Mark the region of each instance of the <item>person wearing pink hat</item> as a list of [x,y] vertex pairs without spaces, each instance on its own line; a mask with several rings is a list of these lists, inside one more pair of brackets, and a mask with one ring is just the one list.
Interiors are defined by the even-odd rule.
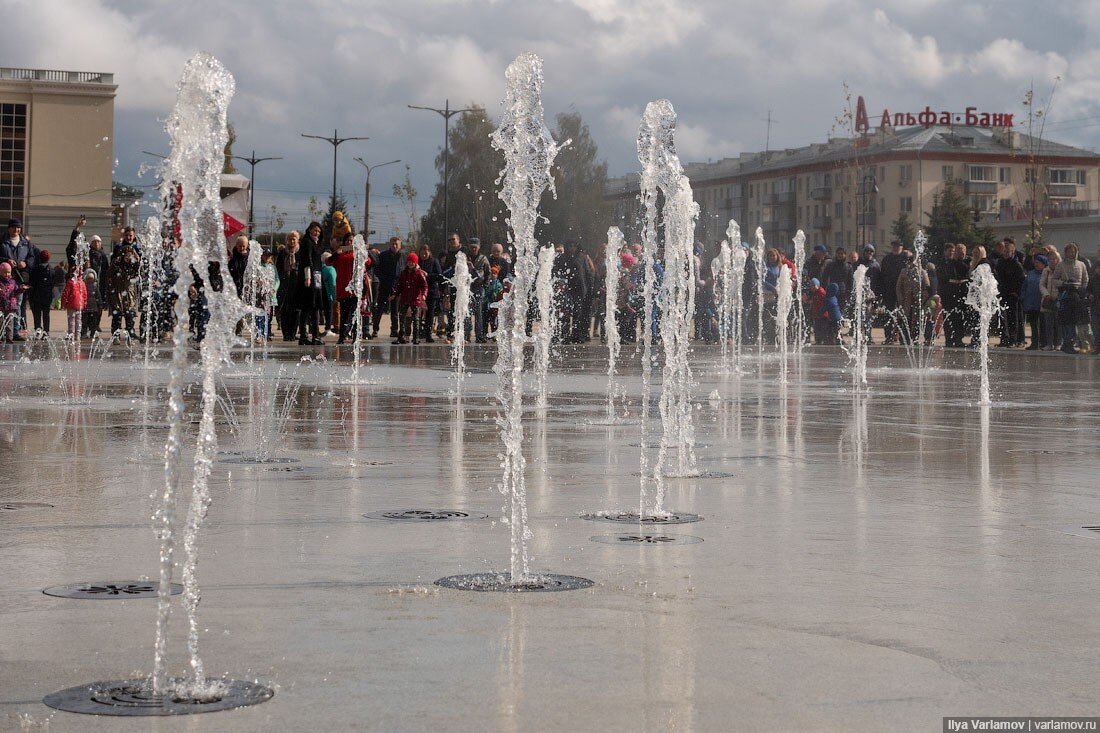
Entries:
[[0,343],[12,343],[16,335],[15,326],[19,308],[19,299],[22,292],[22,286],[12,277],[12,268],[9,262],[0,262]]
[[424,273],[419,266],[419,256],[415,253],[409,253],[405,259],[405,267],[398,277],[393,297],[397,300],[400,322],[399,336],[392,343],[397,344],[408,344],[410,332],[413,345],[419,343],[419,330],[417,326],[418,320],[426,310],[426,301],[428,293],[428,283]]

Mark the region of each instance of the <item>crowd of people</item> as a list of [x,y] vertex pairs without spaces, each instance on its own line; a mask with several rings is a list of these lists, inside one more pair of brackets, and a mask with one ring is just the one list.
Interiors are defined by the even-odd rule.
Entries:
[[[967,299],[974,271],[986,264],[997,280],[999,307],[992,329],[1001,347],[1097,354],[1100,331],[1100,263],[1084,259],[1077,244],[1036,246],[1023,253],[1009,236],[990,248],[947,243],[941,257],[920,259],[897,240],[881,258],[872,243],[854,251],[815,244],[801,270],[779,248],[766,249],[762,264],[745,244],[739,299],[740,338],[747,344],[776,339],[781,272],[786,267],[792,285],[793,313],[802,315],[806,343],[835,346],[852,337],[856,321],[863,322],[868,343],[874,327],[882,330],[883,343],[942,343],[948,347],[977,346],[977,316]],[[353,338],[356,322],[364,339],[378,338],[385,318],[394,344],[449,341],[455,336],[455,264],[463,257],[470,276],[470,310],[459,326],[460,338],[486,344],[498,327],[498,304],[510,287],[514,264],[507,247],[496,242],[484,250],[478,238],[451,233],[438,254],[426,242],[408,250],[399,236],[365,250],[363,283],[354,283],[356,253],[351,225],[336,211],[328,238],[318,221],[287,235],[285,242],[261,253],[258,268],[250,272],[250,240],[240,235],[227,250],[227,271],[238,296],[258,314],[251,329],[239,324],[238,333],[273,339],[277,327],[283,341],[319,346],[330,333],[340,345]],[[126,228],[108,256],[98,235],[81,248],[83,217],[72,232],[65,259],[56,263],[21,234],[21,222],[13,218],[0,242],[0,341],[17,341],[49,333],[51,309],[66,310],[68,334],[89,337],[99,333],[106,312],[111,335],[161,340],[175,329],[175,261],[170,247],[147,259],[133,228]],[[605,243],[590,253],[575,241],[557,244],[552,269],[553,341],[574,344],[604,338],[608,276],[617,279],[616,322],[623,343],[635,343],[645,322],[644,271],[641,244],[625,245],[612,259],[617,271],[608,273]],[[695,338],[713,343],[733,337],[731,307],[723,307],[726,270],[720,248],[695,245]],[[188,290],[188,328],[194,341],[202,341],[209,318],[205,288],[224,288],[220,266],[213,262],[204,275],[191,268]],[[659,339],[660,300],[653,302],[653,336]],[[865,267],[863,298],[856,298],[856,272]],[[532,302],[527,311],[528,334],[540,315]],[[664,276],[658,255],[652,265],[658,287]],[[862,319],[856,319],[857,302],[863,303]]]

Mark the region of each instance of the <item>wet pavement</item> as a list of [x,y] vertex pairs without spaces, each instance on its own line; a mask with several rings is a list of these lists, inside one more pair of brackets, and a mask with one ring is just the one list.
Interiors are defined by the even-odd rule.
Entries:
[[[1100,358],[993,353],[993,406],[980,409],[974,352],[934,353],[931,370],[913,370],[902,350],[871,347],[868,393],[854,394],[844,352],[825,348],[791,360],[785,386],[773,355],[745,357],[745,375],[721,374],[716,347],[697,347],[693,357],[700,478],[669,480],[668,510],[702,515],[700,522],[655,528],[585,520],[581,514],[637,510],[640,425],[595,425],[605,414],[605,351],[597,344],[566,348],[555,363],[549,408],[525,415],[533,569],[594,580],[593,587],[555,593],[471,593],[432,585],[445,576],[508,570],[509,530],[503,522],[491,350],[468,349],[472,372],[459,396],[444,347],[371,345],[360,385],[349,385],[351,350],[276,348],[221,371],[221,387],[233,412],[219,412],[220,459],[212,477],[214,499],[200,544],[202,654],[209,673],[271,684],[276,697],[256,707],[169,719],[92,717],[51,711],[41,697],[78,684],[140,676],[152,670],[155,599],[74,600],[42,594],[50,586],[156,577],[158,547],[149,521],[163,478],[163,394],[168,375],[164,353],[146,370],[138,350],[70,366],[24,360],[12,346],[0,352],[0,730],[19,730],[19,713],[56,731],[940,730],[942,715],[1094,715],[1100,687],[1100,532],[1083,528],[1100,525]],[[171,672],[186,671],[183,605],[177,598],[171,629]],[[637,357],[624,348],[629,417],[639,417]],[[261,440],[285,463],[248,463]],[[443,522],[419,519],[407,510],[451,513]],[[329,358],[302,364],[304,352]],[[193,414],[198,389],[186,397]]]

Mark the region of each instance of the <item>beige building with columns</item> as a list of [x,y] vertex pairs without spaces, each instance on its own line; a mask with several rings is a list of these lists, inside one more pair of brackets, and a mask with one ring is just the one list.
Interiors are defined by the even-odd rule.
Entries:
[[[727,218],[736,218],[746,239],[760,226],[768,242],[787,250],[797,230],[805,231],[808,245],[819,243],[849,248],[889,242],[892,224],[904,211],[916,227],[926,224],[935,199],[949,181],[965,198],[977,217],[999,234],[1012,234],[1021,242],[1033,215],[1042,222],[1045,241],[1063,245],[1062,239],[1078,239],[1090,253],[1100,241],[1100,154],[1006,129],[937,125],[929,127],[883,128],[859,138],[838,138],[800,148],[745,154],[714,163],[684,165],[701,212],[696,239],[709,243],[723,237]],[[631,228],[636,215],[637,175],[610,181],[607,197],[615,205],[616,223]]]
[[83,213],[88,219],[87,231],[107,237],[113,225],[112,188],[114,133],[114,101],[117,88],[110,73],[14,68],[0,67],[0,227],[11,217],[23,219],[25,231],[36,245],[57,252],[65,248],[75,220]]

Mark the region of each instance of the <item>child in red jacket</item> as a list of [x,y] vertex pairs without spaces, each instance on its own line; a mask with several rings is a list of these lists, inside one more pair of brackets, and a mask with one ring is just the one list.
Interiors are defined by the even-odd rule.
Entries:
[[68,323],[68,337],[74,340],[80,339],[81,333],[81,323],[82,313],[88,305],[88,292],[80,268],[74,268],[72,275],[66,282],[62,293],[61,302],[62,308],[66,310]]
[[428,292],[428,286],[425,274],[419,267],[419,256],[415,253],[409,253],[406,258],[406,267],[399,275],[394,293],[389,297],[397,299],[400,321],[399,337],[392,343],[397,344],[409,344],[408,337],[411,330],[412,343],[416,345],[419,341],[418,336],[417,319],[426,309],[426,300]]

